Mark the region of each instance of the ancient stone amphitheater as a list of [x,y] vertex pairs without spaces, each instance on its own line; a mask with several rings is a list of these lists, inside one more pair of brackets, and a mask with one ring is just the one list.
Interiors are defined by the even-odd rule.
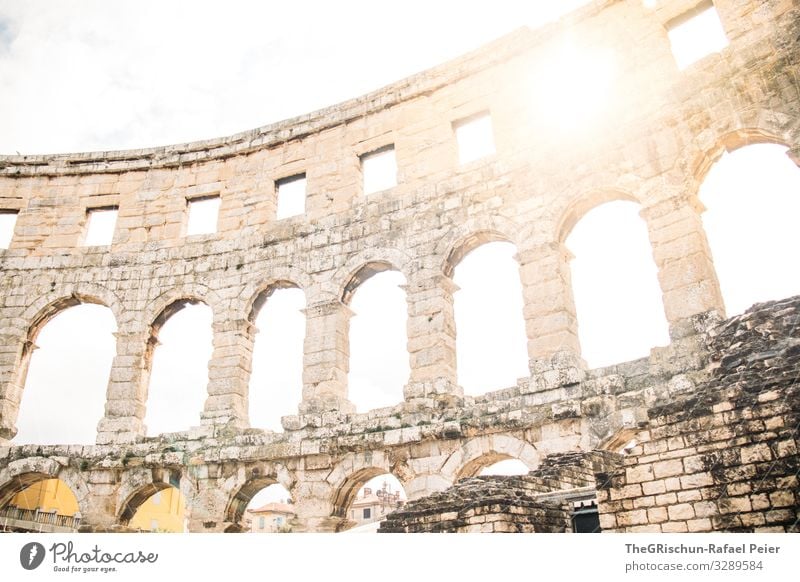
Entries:
[[[229,137],[145,150],[0,158],[0,210],[18,213],[13,241],[0,255],[0,508],[30,483],[58,476],[76,493],[86,531],[122,530],[147,496],[173,484],[185,494],[190,532],[238,531],[251,496],[267,484],[279,482],[292,493],[297,513],[295,531],[341,530],[355,493],[368,479],[390,471],[402,481],[411,503],[383,527],[391,531],[565,531],[578,501],[596,505],[603,531],[798,530],[800,299],[778,299],[727,321],[701,218],[697,190],[711,164],[727,150],[758,142],[784,144],[795,161],[800,157],[800,6],[790,0],[718,0],[715,4],[730,44],[681,71],[675,63],[666,31],[697,10],[696,2],[677,0],[647,8],[640,0],[599,0],[551,25],[516,32],[461,58],[334,107]],[[642,360],[588,370],[580,354],[565,237],[581,216],[600,203],[618,199],[638,202],[649,232],[672,342]],[[29,359],[38,332],[58,311],[85,301],[111,308],[119,328],[105,409],[93,446],[13,445]],[[499,239],[517,245],[531,376],[480,397],[465,397],[457,382],[452,272],[462,257],[479,245]],[[357,415],[348,399],[348,302],[354,290],[371,275],[391,268],[407,280],[409,377],[398,405]],[[153,344],[162,322],[188,302],[205,302],[213,311],[213,349],[203,418],[184,432],[146,437],[143,425]],[[307,303],[302,404],[275,434],[248,426],[248,391],[256,314],[273,289],[300,287]],[[611,98],[598,115],[567,132],[553,125],[536,72],[549,66],[566,33],[584,55],[613,50],[620,67]],[[496,152],[466,164],[459,163],[454,128],[478,114],[491,118]],[[370,152],[391,150],[397,161],[397,186],[366,196],[363,190],[361,161]],[[304,215],[277,220],[275,182],[301,173],[308,180]],[[195,199],[220,198],[218,230],[214,234],[186,235],[187,205]],[[118,219],[111,246],[81,246],[90,210],[117,207]],[[520,459],[533,470],[530,477],[456,482],[505,457]],[[589,82],[577,85],[578,103],[595,98]]]

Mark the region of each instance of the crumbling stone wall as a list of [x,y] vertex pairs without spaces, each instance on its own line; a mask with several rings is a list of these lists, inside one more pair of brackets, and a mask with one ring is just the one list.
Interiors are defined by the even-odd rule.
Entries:
[[538,489],[535,482],[529,483],[527,477],[487,476],[464,479],[444,492],[436,493],[411,503],[406,507],[391,513],[380,526],[379,533],[558,533],[566,531],[569,526],[569,513],[557,504],[535,501],[532,496]]
[[[309,115],[228,137],[187,144],[123,152],[0,157],[0,210],[19,211],[13,240],[0,259],[0,505],[23,486],[47,477],[62,477],[76,493],[86,527],[107,530],[124,525],[146,495],[173,484],[184,492],[191,531],[235,530],[247,501],[263,486],[278,481],[292,493],[298,515],[294,530],[336,530],[356,489],[372,476],[392,471],[413,500],[444,489],[499,459],[520,458],[534,470],[548,454],[620,448],[650,422],[648,410],[694,392],[710,374],[705,333],[725,316],[696,195],[706,171],[725,150],[756,142],[783,143],[794,160],[800,159],[800,92],[797,81],[800,10],[794,2],[733,0],[717,3],[730,46],[680,72],[671,54],[664,24],[694,6],[690,0],[659,3],[650,10],[638,0],[601,0],[537,31],[521,30],[471,54],[371,94]],[[672,342],[640,360],[589,371],[581,358],[565,240],[572,226],[596,204],[617,199],[638,201],[649,232]],[[117,320],[117,348],[95,446],[13,445],[28,363],[39,331],[58,311],[84,301],[108,306]],[[478,245],[496,239],[517,245],[531,375],[482,397],[466,397],[457,383],[452,271],[459,260]],[[349,297],[371,274],[389,268],[402,272],[407,282],[409,378],[395,406],[355,415],[347,392]],[[147,437],[144,422],[152,350],[160,324],[185,301],[204,301],[215,314],[207,400],[196,425],[177,433]],[[283,418],[283,433],[248,426],[248,389],[258,308],[274,288],[301,287],[307,299],[303,386],[297,414]],[[561,89],[545,76],[567,33],[579,53],[614,52],[618,71],[607,107],[569,133],[552,124],[557,112],[542,105],[546,91]],[[484,110],[491,114],[496,154],[459,165],[453,124]],[[398,163],[398,186],[364,196],[359,156],[393,143]],[[222,200],[217,234],[185,236],[187,200],[214,194]],[[276,220],[275,182],[305,172],[308,191],[305,215]],[[90,208],[119,206],[113,242],[107,247],[80,246]]]
[[800,296],[785,300],[761,304],[713,329],[709,335],[711,377],[690,394],[649,410],[649,428],[638,436],[639,443],[625,459],[623,470],[598,476],[598,497],[603,531],[662,532],[741,531],[800,531],[800,455]]
[[418,499],[391,513],[380,526],[379,533],[564,533],[572,530],[572,502],[581,499],[594,499],[595,473],[612,470],[619,462],[618,455],[603,451],[596,451],[589,453],[566,453],[547,456],[539,468],[523,476],[482,476],[463,479],[447,490]]

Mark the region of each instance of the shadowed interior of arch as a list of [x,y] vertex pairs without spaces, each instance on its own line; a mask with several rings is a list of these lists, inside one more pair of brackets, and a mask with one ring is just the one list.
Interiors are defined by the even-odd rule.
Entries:
[[27,348],[30,354],[27,370],[23,364],[21,373],[25,388],[22,394],[15,443],[55,444],[60,443],[91,444],[95,441],[97,424],[103,417],[110,371],[117,344],[113,335],[116,330],[116,321],[110,309],[102,305],[83,303],[76,299],[71,302],[54,306],[33,330],[30,335],[32,342]]
[[518,264],[515,258],[516,246],[507,242],[489,242],[471,250],[455,268],[453,279],[459,289],[454,295],[458,381],[463,386],[465,394],[476,395],[516,385],[518,379],[529,375],[528,367],[527,340],[523,315],[523,298]]
[[209,374],[209,363],[213,349],[212,316],[211,309],[204,304],[189,299],[173,303],[160,314],[153,326],[151,340],[150,374],[145,419],[148,435],[155,435],[167,432],[183,431],[200,424],[200,416],[205,404]]
[[306,322],[303,310],[305,306],[305,295],[301,289],[282,287],[270,289],[261,294],[254,305],[254,322],[258,331],[255,337],[252,358],[252,369],[248,393],[250,426],[282,431],[281,417],[296,413],[302,397],[303,354]]
[[376,271],[374,267],[366,267],[370,275],[367,281],[363,269],[355,276],[361,281],[359,286],[352,291],[350,307],[353,312],[349,329],[350,359],[348,379],[348,393],[350,401],[361,411],[399,404],[403,399],[403,388],[409,378],[410,368],[407,347],[407,320],[408,308],[404,291],[400,286],[405,284],[405,279],[399,271],[389,270]]
[[60,532],[77,530],[80,525],[81,516],[76,495],[64,481],[41,473],[26,473],[16,477],[0,490],[0,531],[23,531]]
[[728,316],[739,314],[755,303],[800,294],[800,269],[796,268],[797,250],[800,246],[800,231],[797,227],[797,221],[800,216],[800,169],[786,154],[787,148],[781,145],[764,143],[745,146],[724,154],[710,169],[704,179],[699,192],[699,199],[706,208],[702,219]]

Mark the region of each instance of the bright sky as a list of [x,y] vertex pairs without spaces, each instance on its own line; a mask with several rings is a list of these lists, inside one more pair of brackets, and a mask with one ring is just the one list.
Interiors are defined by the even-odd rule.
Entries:
[[504,0],[467,2],[408,0],[393,8],[390,17],[374,3],[361,0],[273,2],[227,1],[223,4],[209,1],[139,0],[133,2],[30,0],[0,0],[0,146],[0,153],[40,153],[145,147],[222,136],[309,112],[373,90],[468,51],[526,24],[533,26],[587,0],[531,1]]
[[[468,51],[523,25],[532,25],[583,1],[557,2],[425,2],[410,0],[388,18],[370,2],[198,2],[0,1],[0,152],[9,154],[118,149],[151,146],[223,136],[314,110],[365,93]],[[703,217],[731,315],[759,300],[800,293],[794,253],[800,246],[796,225],[800,210],[800,174],[778,146],[753,146],[724,157],[711,171],[700,196],[709,209]],[[594,367],[648,355],[650,347],[668,342],[646,230],[634,204],[613,202],[588,213],[566,241],[573,254],[573,282],[584,358]],[[25,389],[16,442],[94,442],[114,350],[113,319],[103,307],[81,306],[58,315],[39,335]],[[518,275],[511,245],[496,243],[473,251],[456,270],[459,380],[469,395],[511,386],[528,372]],[[405,332],[406,304],[398,274],[384,273],[365,283],[352,298],[350,394],[360,410],[399,403],[408,374]],[[150,386],[147,421],[151,434],[197,425],[205,393],[210,335],[207,309],[194,305],[175,316],[161,329]],[[268,300],[259,317],[250,395],[252,425],[280,430],[279,417],[295,413],[300,398],[304,299],[301,291],[280,290]]]

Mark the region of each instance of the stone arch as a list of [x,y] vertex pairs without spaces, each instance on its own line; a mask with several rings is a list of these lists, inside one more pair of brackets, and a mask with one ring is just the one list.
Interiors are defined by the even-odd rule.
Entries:
[[[96,285],[89,285],[74,289],[66,289],[49,293],[40,297],[28,306],[19,319],[24,323],[25,335],[21,355],[23,364],[25,359],[30,356],[30,350],[34,343],[36,338],[45,325],[57,315],[68,308],[84,304],[100,305],[109,308],[113,314],[118,328],[122,318],[121,303],[118,297],[112,292]],[[24,375],[18,375],[19,380],[24,384]]]
[[[767,130],[760,126],[739,128],[720,135],[698,159],[690,189],[686,195],[700,222],[699,226],[713,271],[714,288],[720,299],[720,313],[729,316],[741,313],[753,304],[796,294],[798,288],[781,275],[787,262],[792,263],[791,249],[797,246],[796,230],[792,220],[798,209],[795,193],[800,169],[800,158],[797,154],[800,122],[795,126],[795,135],[771,126]],[[746,243],[737,224],[746,224],[751,234]]]
[[[309,304],[308,293],[294,279],[272,278],[268,282],[249,286],[247,290],[248,294],[243,309],[233,308],[231,312],[245,315],[235,318],[241,330],[241,342],[239,356],[241,360],[240,366],[244,371],[244,382],[246,386],[246,404],[249,424],[280,431],[280,416],[294,413],[294,403],[291,410],[282,398],[289,398],[287,394],[296,392],[299,401],[302,389],[302,351],[308,324],[305,309]],[[263,320],[259,323],[259,317],[265,307],[274,315],[279,311],[273,311],[272,297],[278,290],[298,290],[302,295],[302,305],[298,305],[298,310],[302,315],[302,330],[298,338],[294,334],[298,328],[280,326],[272,329],[261,329],[257,324],[264,325]],[[275,341],[276,337],[287,339],[287,331],[291,341],[291,346],[299,351],[291,353],[298,356],[299,360],[281,357],[276,367],[276,361],[272,361],[272,366],[267,366],[266,361],[275,356],[275,352],[264,353],[263,348],[265,342]],[[266,375],[271,383],[276,380],[270,373],[286,373],[291,369],[295,380],[284,385],[288,390],[275,391],[258,390],[257,380],[261,381],[261,389]],[[263,415],[270,411],[271,416],[269,420]],[[281,341],[284,348],[290,344],[285,341]]]
[[12,407],[6,406],[3,412],[3,425],[16,426],[21,400],[28,374],[31,357],[35,347],[35,341],[40,332],[55,316],[69,308],[85,304],[99,305],[108,308],[113,315],[116,328],[119,329],[123,313],[120,299],[115,293],[100,286],[89,284],[83,284],[54,290],[38,298],[28,306],[17,320],[20,343],[10,376],[12,380],[9,387],[5,387],[4,398],[12,403]]
[[54,459],[42,457],[32,457],[13,461],[0,472],[0,508],[5,507],[14,497],[18,493],[30,486],[41,481],[51,479],[59,479],[67,485],[75,496],[81,514],[85,516],[90,513],[89,500],[89,487],[81,472],[71,467],[60,463]]
[[567,202],[555,224],[555,229],[552,236],[552,240],[559,243],[564,243],[576,224],[587,214],[592,210],[606,203],[616,201],[627,201],[641,204],[640,200],[633,194],[625,190],[608,188],[588,191],[580,194]]
[[230,494],[224,512],[224,521],[229,524],[224,531],[229,533],[243,531],[240,523],[243,515],[248,505],[256,494],[264,488],[274,484],[279,484],[292,494],[296,483],[296,477],[281,463],[262,462],[249,467],[240,467],[238,471],[224,483],[223,489]]
[[454,482],[460,479],[477,475],[481,469],[496,462],[507,459],[518,459],[527,465],[529,469],[534,470],[539,464],[541,455],[532,444],[510,435],[495,434],[473,438],[465,443],[448,457],[441,469],[442,476]]
[[453,229],[437,246],[436,255],[442,257],[441,270],[445,276],[452,278],[455,268],[467,254],[484,244],[491,242],[509,242],[519,247],[520,227],[515,223],[500,216],[475,218]]
[[118,325],[125,319],[125,313],[122,306],[122,302],[118,295],[112,291],[101,286],[87,283],[73,285],[57,286],[50,292],[40,296],[27,306],[21,317],[28,328],[37,326],[40,330],[47,322],[64,309],[81,304],[95,304],[105,306],[111,310]]
[[353,502],[358,491],[366,482],[375,477],[388,473],[393,475],[400,481],[405,489],[409,476],[405,471],[393,471],[394,468],[391,457],[382,451],[367,452],[351,453],[336,465],[325,480],[331,485],[332,491],[331,505],[333,517],[345,519],[347,510]]
[[186,476],[177,468],[147,468],[143,467],[126,472],[121,479],[123,483],[117,495],[117,508],[116,512],[117,522],[121,525],[127,525],[134,516],[141,505],[154,494],[170,487],[178,489],[188,500],[193,489]]
[[[147,412],[151,404],[151,384],[155,352],[159,342],[158,338],[161,328],[177,313],[189,305],[203,305],[211,309],[212,319],[212,342],[213,340],[213,326],[219,312],[207,300],[210,294],[191,294],[180,291],[171,291],[166,293],[150,305],[146,311],[148,317],[144,321],[149,322],[145,335],[145,345],[143,351],[141,386],[141,402],[144,407],[146,419]],[[152,309],[154,306],[160,308],[160,311],[153,313]],[[204,402],[207,397],[207,390],[204,394]],[[208,368],[208,362],[206,362],[204,370]]]
[[188,304],[202,303],[208,306],[212,311],[215,322],[221,310],[222,301],[219,295],[204,285],[192,284],[167,290],[155,299],[149,302],[142,314],[142,321],[147,322],[150,326],[161,325],[172,315]]
[[[684,169],[694,182],[691,189],[695,194],[712,165],[726,152],[731,152],[747,145],[770,143],[794,148],[800,141],[800,119],[780,112],[760,109],[751,109],[721,120],[707,131],[698,133],[679,158],[677,166]],[[792,158],[796,164],[800,165],[800,159]]]
[[336,297],[345,304],[349,304],[353,294],[358,287],[367,280],[378,273],[391,270],[399,272],[408,280],[407,272],[410,262],[408,255],[399,249],[385,248],[377,248],[375,249],[367,249],[352,256],[334,275],[332,282],[336,290]]
[[155,315],[149,315],[145,321],[149,322],[149,329],[147,335],[147,344],[145,345],[143,367],[145,372],[142,379],[142,383],[148,391],[149,387],[150,372],[152,371],[153,359],[155,349],[158,344],[158,333],[165,323],[174,315],[187,306],[199,304],[208,305],[203,299],[197,296],[180,294],[173,298],[167,303],[163,305]]
[[253,325],[261,309],[272,294],[279,289],[299,289],[303,292],[307,305],[308,303],[308,293],[304,287],[297,283],[297,279],[282,278],[271,278],[268,282],[250,285],[240,296],[245,299],[242,309],[233,309],[233,311],[244,313],[244,318]]

